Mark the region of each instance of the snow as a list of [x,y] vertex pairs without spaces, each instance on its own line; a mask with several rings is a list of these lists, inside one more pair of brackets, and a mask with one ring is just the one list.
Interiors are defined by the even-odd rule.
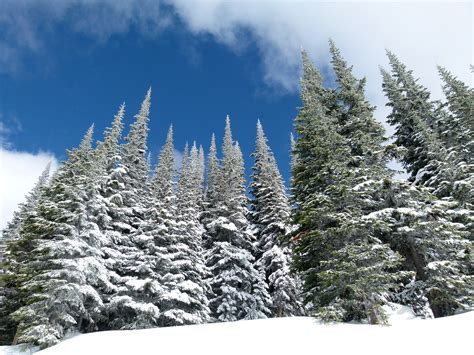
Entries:
[[429,172],[423,169],[420,169],[416,175],[414,183],[414,185],[418,185],[425,175],[427,175]]
[[[360,354],[368,355],[375,354],[458,354],[469,353],[471,334],[470,330],[474,320],[474,312],[465,313],[449,317],[423,320],[415,317],[407,307],[394,304],[386,307],[390,312],[391,326],[378,326],[363,324],[322,324],[311,317],[299,317],[266,319],[139,330],[108,331],[78,335],[68,339],[55,346],[38,353],[40,355],[109,354],[113,355],[128,354],[233,354],[345,354],[349,355]],[[26,347],[0,347],[0,354],[29,354],[20,351]]]
[[133,230],[133,227],[126,223],[121,222],[117,221],[118,222],[114,222],[114,226],[119,229],[126,231],[130,231]]
[[383,306],[384,311],[389,315],[389,320],[391,325],[410,320],[422,321],[422,318],[416,316],[410,307],[394,303],[390,303],[387,305]]
[[189,304],[191,303],[191,299],[190,298],[187,294],[175,289],[174,289],[169,292],[163,295],[163,299],[169,300],[183,302],[181,303]]
[[234,223],[230,222],[227,218],[223,217],[219,217],[214,221],[209,224],[209,228],[214,228],[217,226],[219,226],[221,228],[226,229],[230,231],[237,231],[238,229],[235,225]]
[[32,354],[39,350],[38,349],[37,347],[32,347],[26,344],[19,344],[21,345],[11,346],[0,346],[0,354],[3,355],[16,355],[21,354],[23,355]]
[[354,186],[353,189],[354,191],[358,191],[365,187],[370,185],[376,183],[376,181],[371,179],[370,180],[364,181]]
[[136,291],[143,291],[145,287],[149,282],[150,284],[151,279],[138,279],[132,278],[126,281],[126,285],[130,287],[132,289]]
[[366,219],[379,219],[388,215],[390,215],[393,213],[394,209],[392,208],[387,208],[377,211],[371,213],[366,216],[363,217]]
[[407,215],[415,217],[423,216],[423,213],[418,212],[416,209],[412,208],[404,208],[400,207],[396,209],[400,214]]

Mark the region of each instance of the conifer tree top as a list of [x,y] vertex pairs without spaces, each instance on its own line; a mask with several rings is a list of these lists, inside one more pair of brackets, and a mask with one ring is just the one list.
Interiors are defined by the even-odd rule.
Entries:
[[151,102],[151,87],[147,92],[143,101],[140,108],[139,113],[135,115],[135,121],[130,127],[129,133],[126,138],[127,142],[127,145],[131,145],[138,149],[140,154],[144,154],[147,149],[146,141],[148,132],[148,128],[149,114]]
[[92,148],[92,144],[94,129],[94,122],[88,129],[81,142],[79,146],[79,150],[82,151],[86,151]]
[[118,111],[114,117],[111,127],[106,127],[104,135],[104,140],[97,143],[97,150],[99,155],[99,159],[103,159],[105,164],[104,167],[107,168],[111,168],[115,162],[118,152],[118,145],[119,145],[123,129],[123,120],[125,113],[125,103],[122,103],[119,108]]

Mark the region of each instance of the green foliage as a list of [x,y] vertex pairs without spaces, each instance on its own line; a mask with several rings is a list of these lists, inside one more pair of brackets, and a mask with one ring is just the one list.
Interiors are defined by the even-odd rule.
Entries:
[[366,318],[374,324],[386,321],[381,306],[386,303],[388,293],[395,288],[404,274],[396,270],[402,259],[377,237],[371,224],[365,222],[365,216],[381,208],[383,204],[380,195],[381,186],[377,181],[387,181],[391,176],[385,165],[386,157],[382,144],[384,140],[382,126],[373,119],[373,108],[366,102],[363,90],[365,80],[356,80],[337,49],[331,41],[332,60],[339,87],[336,91],[323,88],[321,77],[303,52],[303,78],[301,84],[301,96],[303,105],[295,121],[295,128],[298,138],[293,152],[295,156],[293,167],[293,198],[295,203],[294,222],[300,226],[295,237],[294,266],[303,276],[306,301],[314,314],[329,320],[348,320]]

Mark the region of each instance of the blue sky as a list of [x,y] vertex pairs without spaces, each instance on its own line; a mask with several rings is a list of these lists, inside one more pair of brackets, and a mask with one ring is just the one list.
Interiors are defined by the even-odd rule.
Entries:
[[367,76],[367,95],[378,108],[377,116],[383,122],[387,112],[380,86],[379,65],[386,65],[384,48],[394,50],[438,97],[440,93],[435,64],[445,65],[465,81],[473,80],[468,68],[472,60],[472,3],[377,3],[347,2],[323,3],[316,1],[293,2],[287,1],[189,1],[179,0],[145,1],[119,0],[23,1],[3,0],[0,4],[0,169],[1,224],[2,226],[49,159],[65,159],[65,149],[76,146],[90,123],[95,123],[97,139],[124,100],[127,106],[126,124],[131,122],[148,87],[153,87],[149,147],[155,158],[164,140],[169,124],[174,124],[176,148],[181,149],[185,142],[195,140],[207,149],[212,131],[221,140],[226,113],[231,117],[234,135],[241,144],[249,173],[257,118],[261,120],[286,181],[289,177],[289,135],[298,104],[299,50],[303,45],[331,83],[327,42],[329,37],[334,39],[358,76]]
[[222,133],[226,114],[230,114],[235,136],[241,143],[246,157],[251,153],[256,121],[260,117],[275,147],[275,151],[286,175],[288,162],[289,134],[299,101],[297,93],[276,94],[262,82],[261,67],[256,48],[251,44],[244,53],[237,55],[227,47],[214,41],[171,30],[154,39],[143,38],[132,28],[129,33],[114,37],[102,44],[91,43],[85,35],[66,31],[57,31],[46,55],[26,55],[22,64],[25,69],[11,76],[2,75],[5,79],[0,90],[1,99],[0,108],[8,125],[21,123],[21,130],[17,130],[9,136],[11,142],[17,149],[27,151],[48,150],[60,159],[64,158],[64,149],[76,145],[89,125],[94,122],[99,135],[110,122],[120,103],[126,101],[127,111],[126,123],[131,123],[148,86],[153,88],[149,143],[150,149],[155,157],[164,141],[169,124],[174,124],[176,148],[181,150],[187,140],[200,142],[207,148],[213,130],[219,138]]

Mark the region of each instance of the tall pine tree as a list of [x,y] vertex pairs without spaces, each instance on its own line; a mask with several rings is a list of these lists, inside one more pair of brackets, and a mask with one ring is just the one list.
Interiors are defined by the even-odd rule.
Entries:
[[[125,139],[126,143],[122,145],[117,145],[117,140],[120,135],[112,135],[117,139],[110,137],[114,159],[110,166],[103,192],[108,204],[108,215],[110,219],[106,229],[107,236],[111,241],[111,247],[106,249],[107,257],[106,263],[116,289],[106,300],[105,307],[108,321],[103,324],[103,329],[133,329],[157,326],[160,313],[157,304],[158,295],[162,292],[159,282],[154,279],[153,262],[148,254],[148,247],[154,238],[147,233],[149,224],[147,221],[149,210],[150,185],[148,181],[148,168],[146,158],[148,127],[151,93],[151,88],[147,93]],[[121,131],[121,124],[117,123],[112,126]]]
[[91,331],[97,329],[97,324],[103,316],[103,304],[99,290],[111,287],[108,280],[107,272],[97,260],[97,255],[101,252],[96,248],[101,238],[101,234],[89,233],[94,227],[89,218],[87,204],[90,198],[96,163],[91,145],[92,139],[92,126],[78,148],[69,152],[69,159],[60,168],[42,195],[35,211],[27,217],[21,228],[21,238],[8,246],[16,264],[15,276],[13,281],[20,291],[19,299],[22,306],[11,315],[18,324],[14,342],[31,342],[44,347],[56,343],[69,331]]
[[162,296],[162,325],[198,324],[208,322],[210,314],[207,296],[210,290],[207,280],[209,272],[205,266],[202,243],[202,237],[203,229],[199,222],[201,199],[203,192],[203,173],[200,163],[197,147],[194,143],[188,156],[186,148],[181,171],[176,199],[176,213],[174,226],[171,230],[171,242],[168,248],[168,252],[170,256],[170,266],[169,273],[165,278],[168,291]]
[[[382,70],[384,90],[389,100],[388,106],[392,107],[392,124],[396,124],[398,128],[395,132],[395,143],[405,151],[401,158],[408,171],[412,173],[411,178],[415,186],[396,184],[392,188],[405,199],[394,198],[391,192],[389,208],[386,212],[394,223],[395,229],[392,234],[393,246],[407,258],[407,266],[416,272],[416,279],[409,284],[403,294],[416,299],[426,299],[430,306],[432,313],[435,317],[453,314],[456,310],[469,307],[469,285],[472,281],[469,271],[469,242],[464,238],[472,236],[472,204],[468,201],[472,195],[472,167],[469,163],[466,152],[469,148],[469,138],[466,138],[464,130],[459,128],[468,118],[469,105],[465,105],[470,92],[467,87],[458,82],[460,95],[459,102],[452,94],[446,82],[445,90],[448,102],[443,108],[439,103],[429,101],[429,91],[418,84],[411,71],[402,64],[395,55],[388,52],[392,73]],[[440,72],[446,81],[453,80],[445,70]]]
[[14,243],[21,238],[20,231],[22,225],[30,213],[34,213],[44,189],[48,185],[50,173],[50,163],[48,163],[35,185],[26,197],[26,201],[20,204],[15,212],[11,220],[2,232],[2,238],[0,241],[0,334],[0,344],[9,344],[12,342],[16,326],[15,322],[11,319],[10,314],[19,308],[18,301],[18,290],[13,281],[15,278],[14,274],[18,267],[8,251],[7,246],[9,242]]
[[276,161],[269,147],[260,121],[257,121],[257,130],[256,146],[253,154],[254,160],[252,179],[250,187],[253,198],[251,202],[251,220],[255,227],[255,235],[257,239],[256,246],[257,267],[264,273],[265,277],[273,303],[272,308],[272,315],[280,317],[284,316],[299,315],[303,312],[300,300],[300,289],[299,281],[296,276],[290,272],[291,257],[288,245],[284,245],[283,237],[290,232],[290,208],[283,181],[277,166]]
[[380,240],[374,232],[371,224],[365,221],[366,214],[380,207],[377,192],[381,185],[379,179],[386,176],[382,163],[382,129],[376,123],[372,116],[373,109],[366,101],[363,94],[364,81],[356,80],[337,49],[331,44],[332,60],[339,87],[338,91],[323,89],[321,76],[310,62],[307,55],[303,51],[303,78],[301,82],[301,97],[303,105],[294,124],[298,138],[294,151],[297,157],[293,169],[293,196],[296,206],[294,221],[300,226],[294,239],[296,243],[294,259],[295,267],[303,273],[306,299],[313,313],[325,319],[336,320],[367,319],[372,323],[385,322],[385,316],[381,306],[387,302],[386,295],[402,275],[392,270],[401,262],[401,257]]
[[[214,218],[205,225],[207,237],[206,263],[212,274],[210,281],[212,291],[210,295],[210,307],[214,318],[219,321],[230,321],[242,319],[252,319],[266,317],[270,312],[271,299],[268,293],[264,277],[254,266],[253,247],[253,237],[251,233],[246,211],[247,199],[245,195],[243,158],[239,146],[233,141],[232,136],[229,117],[227,117],[223,146],[222,145],[223,157],[222,166],[217,174],[213,176],[218,193],[213,211]],[[209,173],[217,173],[213,168]],[[216,157],[210,154],[210,160]]]

